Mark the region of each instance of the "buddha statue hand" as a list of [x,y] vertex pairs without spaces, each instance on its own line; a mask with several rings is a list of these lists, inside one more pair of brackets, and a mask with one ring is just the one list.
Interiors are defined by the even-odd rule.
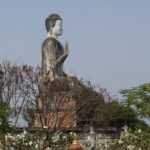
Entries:
[[63,63],[67,57],[69,52],[68,47],[68,42],[65,42],[64,47],[64,51],[62,55],[57,59],[57,63],[61,63],[62,62]]

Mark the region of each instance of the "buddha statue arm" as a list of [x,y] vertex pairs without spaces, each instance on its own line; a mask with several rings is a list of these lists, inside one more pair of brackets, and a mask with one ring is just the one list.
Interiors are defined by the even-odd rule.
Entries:
[[57,63],[63,62],[61,63],[63,63],[67,57],[68,55],[68,42],[66,42],[64,46],[64,53],[57,59]]

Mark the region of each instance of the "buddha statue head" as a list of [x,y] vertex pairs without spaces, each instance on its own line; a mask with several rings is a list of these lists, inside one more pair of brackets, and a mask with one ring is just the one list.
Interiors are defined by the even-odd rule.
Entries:
[[63,31],[62,26],[62,21],[61,17],[57,14],[51,14],[47,19],[46,17],[45,23],[46,29],[48,33],[48,36],[51,36],[56,38],[61,35]]

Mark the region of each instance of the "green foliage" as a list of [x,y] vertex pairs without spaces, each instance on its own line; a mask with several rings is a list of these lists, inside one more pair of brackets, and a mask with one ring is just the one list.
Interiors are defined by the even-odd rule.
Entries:
[[119,128],[125,126],[123,125],[128,125],[130,128],[135,130],[135,129],[139,127],[146,130],[147,126],[143,121],[139,120],[136,114],[133,109],[130,109],[132,108],[120,104],[116,101],[111,101],[113,102],[106,103],[100,106],[99,115],[97,117],[99,125],[102,126],[107,127],[105,126],[112,127],[117,127]]
[[150,134],[146,132],[144,132],[140,129],[137,130],[133,132],[127,129],[126,128],[124,132],[122,132],[122,133],[119,140],[116,141],[112,144],[110,144],[110,150],[112,149],[119,150],[123,150],[127,149],[132,150],[150,150]]
[[71,144],[72,144],[74,137],[74,135],[71,131],[71,133],[67,135],[61,134],[57,134],[52,137],[50,146],[52,149],[53,150],[65,150],[65,148],[66,148]]
[[50,135],[51,138],[47,139],[47,130],[42,130],[31,134],[30,132],[30,134],[25,131],[22,133],[17,135],[13,135],[9,134],[9,133],[5,135],[5,144],[3,143],[0,144],[0,150],[1,148],[5,149],[9,149],[10,148],[16,150],[66,150],[69,144],[70,145],[72,143],[73,139],[73,134],[65,135],[56,133],[56,135]]
[[150,134],[142,131],[141,129],[137,129],[136,131],[132,131],[129,129],[125,128],[124,131],[123,130],[119,139],[111,140],[113,141],[108,140],[102,143],[98,143],[97,145],[97,149],[95,150],[150,150]]
[[5,145],[1,145],[6,149],[11,147],[11,149],[20,150],[26,150],[31,149],[29,150],[34,150],[38,149],[38,150],[42,149],[46,149],[48,147],[48,143],[45,139],[45,132],[37,131],[37,132],[33,134],[28,134],[27,132],[21,133],[23,134],[13,135],[9,134],[5,135],[5,139],[6,139]]
[[134,108],[134,109],[136,113],[139,117],[145,117],[149,119],[150,119],[150,83],[146,84],[144,84],[137,87],[135,87],[131,89],[122,90],[119,92],[123,95],[124,99],[124,104],[129,107]]
[[10,129],[10,123],[9,119],[11,111],[9,106],[7,102],[3,101],[0,101],[0,133],[3,134],[7,133]]
[[32,108],[26,107],[23,112],[23,118],[26,122],[27,120],[28,126],[28,127],[32,127],[34,125],[35,117],[35,112],[34,108]]

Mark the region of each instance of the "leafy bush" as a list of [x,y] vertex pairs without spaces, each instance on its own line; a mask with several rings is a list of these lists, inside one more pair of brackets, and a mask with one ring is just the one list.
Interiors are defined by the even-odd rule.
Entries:
[[103,143],[99,143],[96,150],[150,150],[150,134],[141,130],[142,129],[138,129],[135,131],[134,132],[129,129],[125,128],[125,129],[121,134],[120,138],[117,140],[111,141],[107,141]]
[[97,117],[98,122],[98,126],[106,127],[115,127],[120,128],[126,125],[130,126],[128,127],[135,130],[136,128],[140,128],[145,129],[149,127],[144,122],[144,121],[139,120],[134,110],[129,107],[124,106],[116,101],[111,101],[113,102],[106,103],[100,106],[100,108]]
[[7,133],[10,129],[10,123],[9,119],[11,111],[9,106],[7,102],[1,101],[0,102],[0,133],[3,134]]
[[124,98],[124,104],[132,108],[134,108],[135,111],[139,117],[144,117],[150,120],[150,83],[146,83],[148,84],[138,85],[140,86],[136,87],[129,89],[121,90],[120,92]]
[[134,132],[133,132],[129,130],[125,129],[125,131],[121,134],[120,139],[115,142],[111,145],[110,144],[110,149],[121,150],[129,149],[130,150],[150,150],[150,134],[141,130],[142,129],[139,129]]
[[25,131],[23,133],[15,135],[16,134],[11,134],[9,133],[5,135],[5,143],[2,139],[0,142],[0,149],[10,149],[11,147],[11,150],[51,150],[66,150],[67,147],[72,143],[73,139],[73,133],[70,133],[70,134],[66,136],[66,135],[59,133],[61,134],[56,133],[48,139],[46,135],[47,131],[47,129],[45,129],[41,131],[38,131],[32,134],[30,132],[30,134]]

